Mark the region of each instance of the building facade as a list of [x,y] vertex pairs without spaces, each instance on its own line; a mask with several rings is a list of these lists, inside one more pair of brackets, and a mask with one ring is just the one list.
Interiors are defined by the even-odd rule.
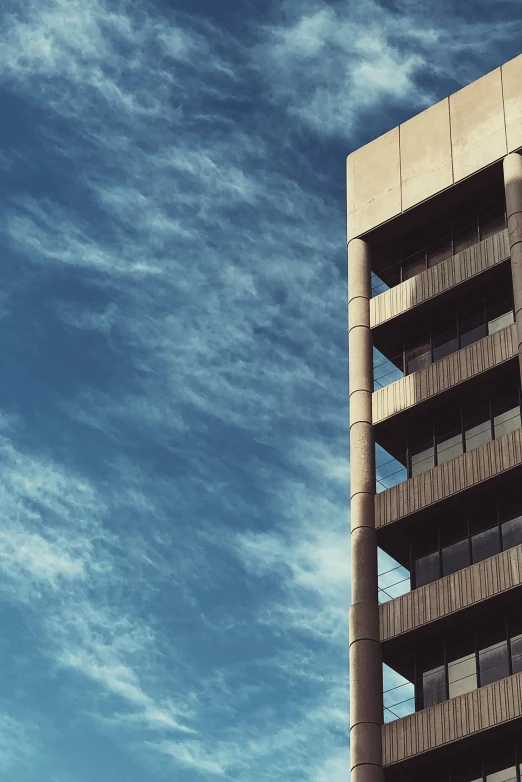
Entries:
[[[352,153],[347,160],[352,601],[350,612],[350,735],[352,782],[522,782],[522,439],[521,416],[522,290],[522,55]],[[383,663],[388,673],[383,691]]]

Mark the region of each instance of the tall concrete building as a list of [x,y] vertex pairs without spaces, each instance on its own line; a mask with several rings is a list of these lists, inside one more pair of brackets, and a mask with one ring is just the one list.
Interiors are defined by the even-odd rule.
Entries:
[[[352,153],[347,160],[352,561],[352,605],[350,617],[351,782],[522,782],[522,431],[521,427],[522,275],[522,55]],[[386,691],[383,698],[383,664],[390,668]]]

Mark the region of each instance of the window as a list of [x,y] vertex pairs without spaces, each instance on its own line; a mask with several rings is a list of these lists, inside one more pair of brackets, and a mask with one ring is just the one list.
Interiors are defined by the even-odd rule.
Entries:
[[414,543],[414,580],[415,588],[428,584],[436,580],[440,577],[440,557],[437,533],[425,537]]
[[502,541],[503,551],[522,543],[522,514],[518,514],[502,522],[501,527]]
[[520,420],[520,407],[519,404],[501,411],[494,416],[494,423],[495,437],[498,438],[520,427],[521,425]]
[[453,236],[454,254],[457,254],[470,247],[478,242],[478,228],[476,220],[470,222],[454,231]]
[[468,452],[492,440],[491,422],[489,401],[485,400],[469,407],[465,412],[464,417],[465,440],[466,452]]
[[512,743],[509,743],[495,749],[493,753],[485,756],[484,761],[484,769],[486,782],[516,782],[517,776],[516,777],[515,755]]
[[449,234],[448,236],[430,245],[427,250],[428,266],[431,267],[436,265],[451,257],[453,253],[451,237]]
[[403,281],[411,278],[426,270],[426,261],[424,249],[423,249],[408,255],[408,257],[403,260],[402,269],[402,279]]
[[462,430],[460,420],[460,416],[455,416],[442,421],[436,424],[436,429],[437,435],[436,439],[437,449],[437,464],[442,464],[455,458],[463,453],[463,447]]
[[462,519],[449,525],[441,531],[442,576],[447,576],[470,565],[469,544],[466,519]]
[[406,365],[405,372],[407,375],[417,371],[422,368],[431,364],[431,346],[429,341],[427,341],[414,348],[406,351],[405,360]]
[[460,344],[462,348],[474,343],[487,336],[487,330],[483,302],[478,302],[464,310],[459,318],[460,336]]
[[480,222],[480,237],[481,241],[505,229],[506,224],[504,208],[500,208],[480,217],[479,224]]
[[511,654],[512,670],[513,674],[518,673],[522,671],[522,619],[519,617],[512,617],[509,622],[510,650]]
[[439,651],[429,651],[425,653],[421,659],[420,666],[422,673],[422,704],[421,708],[426,708],[442,701],[446,700],[446,678],[442,646]]
[[508,304],[493,308],[488,314],[488,334],[492,334],[498,332],[514,322],[514,315],[511,303],[506,303]]
[[448,645],[448,673],[449,697],[452,698],[457,696],[477,689],[477,680],[476,661],[473,636],[469,636],[458,640],[453,643]]
[[413,436],[410,449],[411,469],[411,475],[414,476],[422,473],[434,466],[435,462],[434,457],[433,434],[430,426],[416,433]]
[[472,562],[476,563],[481,561],[500,552],[500,539],[496,506],[476,514],[471,518],[471,534]]
[[479,664],[480,686],[484,686],[498,680],[509,677],[508,648],[505,623],[502,621],[484,629],[479,635],[478,639],[479,649],[478,655],[479,659]]
[[459,344],[457,327],[455,317],[444,323],[438,328],[433,330],[433,361],[437,361],[459,350]]

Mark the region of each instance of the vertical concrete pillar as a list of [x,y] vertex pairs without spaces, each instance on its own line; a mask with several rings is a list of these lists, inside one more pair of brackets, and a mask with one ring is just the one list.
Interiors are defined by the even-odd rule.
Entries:
[[352,578],[352,605],[350,611],[350,728],[351,782],[384,782],[381,745],[382,703],[382,664],[379,634],[377,567],[377,549],[374,508],[375,482],[375,455],[372,422],[373,356],[369,308],[371,293],[370,253],[367,243],[355,238],[348,245],[349,354],[350,418],[351,546]]
[[511,259],[511,265],[514,299],[514,303],[520,370],[522,379],[522,156],[517,153],[511,153],[504,158],[504,178],[509,239]]

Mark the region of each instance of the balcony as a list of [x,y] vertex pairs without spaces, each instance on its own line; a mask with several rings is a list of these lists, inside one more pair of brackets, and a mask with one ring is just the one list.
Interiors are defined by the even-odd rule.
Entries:
[[410,520],[435,506],[490,479],[500,479],[518,468],[522,468],[522,429],[519,427],[513,431],[426,471],[375,495],[375,511],[379,545],[393,556],[393,539],[397,534],[396,530],[388,537],[386,528],[400,520]]
[[436,622],[442,623],[458,612],[469,609],[485,600],[497,598],[503,594],[522,586],[522,543],[514,547],[500,553],[385,603],[380,606],[380,633],[381,643],[385,644],[384,650],[385,662],[395,668],[394,661],[387,659],[387,648],[396,647],[401,640],[400,636],[422,632],[434,632],[433,627],[426,629],[426,625]]
[[383,754],[383,765],[387,767],[413,759],[422,754],[445,748],[459,740],[479,734],[522,718],[522,672],[509,677],[435,705],[382,726]]
[[[408,312],[414,308],[468,281],[508,259],[510,254],[507,228],[498,232],[408,279],[374,296],[370,302],[370,327],[376,330],[376,340],[379,338],[378,330],[383,324]],[[377,286],[374,291],[380,291]]]
[[518,356],[516,330],[515,323],[441,359],[374,392],[372,397],[373,423],[377,425],[389,418],[450,389]]

